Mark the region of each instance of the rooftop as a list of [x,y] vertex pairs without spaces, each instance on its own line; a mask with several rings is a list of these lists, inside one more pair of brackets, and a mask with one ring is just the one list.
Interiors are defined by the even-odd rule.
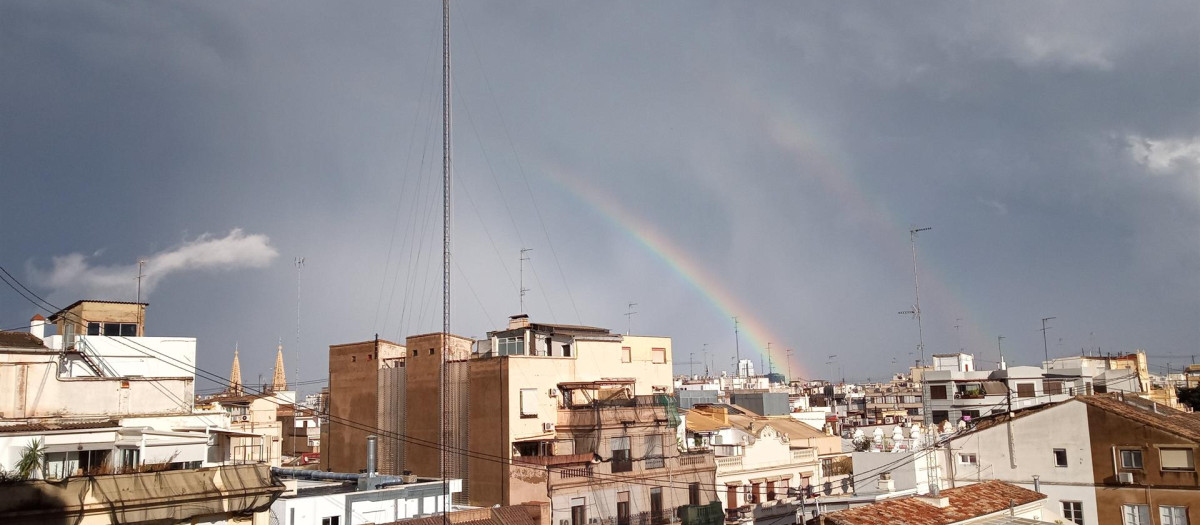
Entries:
[[139,305],[144,307],[148,306],[148,303],[144,303],[124,301],[96,300],[79,300],[64,308],[56,312],[50,316],[49,321],[56,322],[58,318],[70,310],[84,303],[111,304],[134,305]]
[[1045,499],[1045,495],[1004,482],[995,480],[941,491],[941,496],[949,498],[949,505],[942,509],[924,501],[919,497],[907,497],[825,514],[825,523],[832,525],[871,525],[883,523],[903,523],[907,525],[946,525],[1003,511],[1009,508],[1010,503],[1019,506]]

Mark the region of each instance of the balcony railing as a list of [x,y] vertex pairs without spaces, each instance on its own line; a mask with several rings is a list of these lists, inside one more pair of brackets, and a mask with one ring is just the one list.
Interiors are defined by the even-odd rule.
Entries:
[[743,456],[730,456],[728,457],[717,457],[715,461],[718,469],[725,470],[740,470],[743,466]]
[[816,461],[816,453],[814,449],[808,448],[799,449],[791,450],[791,457],[793,462],[801,463],[814,462]]

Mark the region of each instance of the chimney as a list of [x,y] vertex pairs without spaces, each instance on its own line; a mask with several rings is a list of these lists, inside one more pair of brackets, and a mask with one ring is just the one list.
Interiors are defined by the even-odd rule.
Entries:
[[30,321],[30,333],[34,336],[40,339],[44,339],[45,327],[45,318],[39,314],[35,314]]
[[1040,493],[1041,486],[1040,483],[1040,476],[1038,475],[1033,475],[1033,490],[1036,492]]
[[882,493],[889,493],[895,490],[894,480],[891,479],[890,472],[884,472],[880,474],[877,484],[878,490]]
[[377,436],[373,435],[369,435],[367,438],[367,458],[366,473],[367,477],[373,477],[376,473],[376,454]]
[[528,314],[517,314],[509,317],[508,329],[523,328],[529,326],[529,318]]

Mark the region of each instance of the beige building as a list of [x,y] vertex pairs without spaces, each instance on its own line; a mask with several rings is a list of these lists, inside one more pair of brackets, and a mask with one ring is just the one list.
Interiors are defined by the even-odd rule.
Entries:
[[[671,344],[670,338],[620,335],[597,327],[532,323],[524,314],[511,318],[508,326],[477,342],[458,336],[435,333],[408,338],[399,356],[377,360],[375,393],[367,393],[366,366],[353,369],[356,379],[350,381],[343,347],[331,347],[329,440],[346,444],[321,447],[335,466],[335,449],[361,449],[351,431],[336,422],[337,407],[373,400],[377,412],[371,416],[380,430],[380,471],[389,474],[440,475],[440,455],[436,444],[449,444],[447,476],[466,480],[461,498],[471,505],[507,505],[550,499],[554,522],[586,523],[606,519],[622,524],[678,521],[675,512],[678,506],[715,501],[714,466],[711,454],[682,454],[674,436],[678,418],[673,398]],[[442,371],[446,373],[448,421],[441,421]],[[441,353],[444,346],[450,350],[443,370]],[[352,403],[344,398],[353,395],[360,401]]]

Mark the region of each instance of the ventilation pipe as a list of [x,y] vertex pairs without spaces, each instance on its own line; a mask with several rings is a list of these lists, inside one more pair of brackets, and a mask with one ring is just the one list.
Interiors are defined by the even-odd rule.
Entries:
[[1039,475],[1033,475],[1033,489],[1034,491],[1039,493],[1041,492],[1040,477]]
[[376,462],[377,440],[377,435],[369,435],[367,438],[367,455],[366,474],[368,477],[372,477],[376,475]]

